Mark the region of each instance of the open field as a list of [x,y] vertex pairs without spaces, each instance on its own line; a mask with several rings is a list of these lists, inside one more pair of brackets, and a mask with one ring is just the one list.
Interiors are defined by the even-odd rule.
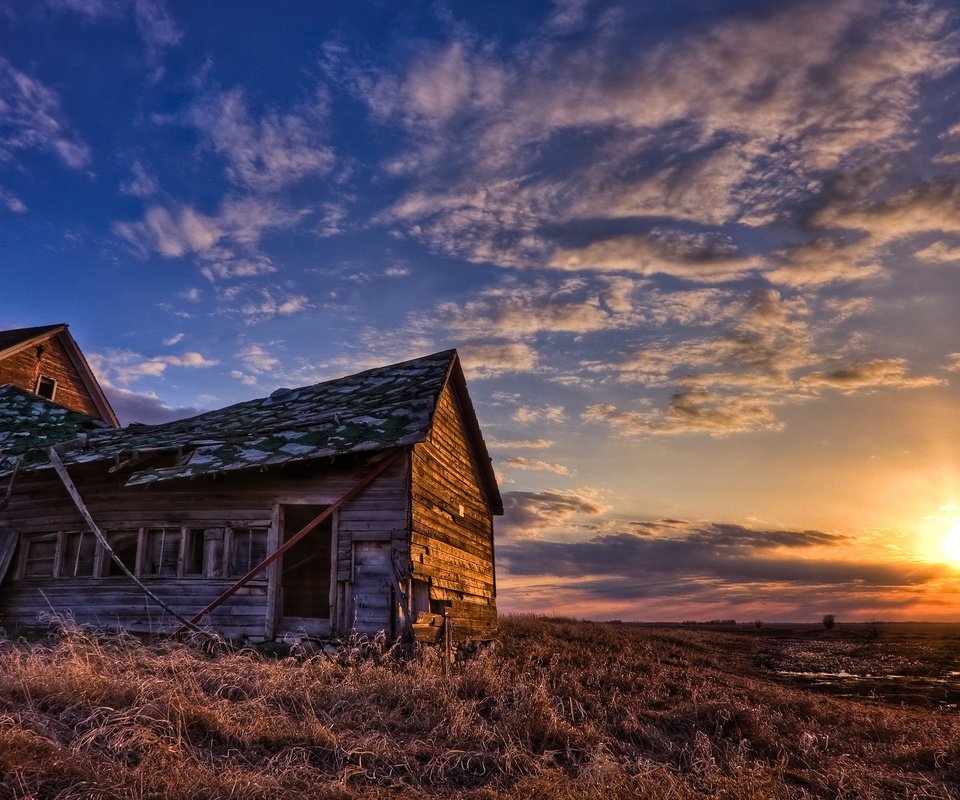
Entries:
[[460,797],[465,798],[954,798],[960,795],[960,715],[957,711],[958,628],[883,626],[878,630],[839,625],[832,632],[813,626],[712,629],[594,624],[532,618],[507,618],[498,645],[445,674],[431,653],[408,663],[373,659],[285,658],[167,643],[145,646],[133,640],[68,630],[39,643],[0,642],[0,797],[73,798],[264,798],[293,793],[312,798]]

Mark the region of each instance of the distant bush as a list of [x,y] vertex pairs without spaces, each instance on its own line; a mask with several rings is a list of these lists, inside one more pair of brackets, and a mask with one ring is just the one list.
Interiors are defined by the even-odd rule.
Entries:
[[822,623],[825,629],[829,630],[835,627],[835,616],[832,614],[825,614],[822,619]]

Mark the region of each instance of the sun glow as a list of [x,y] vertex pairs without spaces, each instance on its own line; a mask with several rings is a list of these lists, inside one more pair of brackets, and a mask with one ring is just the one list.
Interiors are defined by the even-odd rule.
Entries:
[[960,564],[960,523],[954,523],[943,537],[942,548],[944,554],[948,560],[956,564]]
[[917,546],[920,557],[927,561],[949,564],[960,570],[960,506],[953,504],[939,506],[937,512],[926,515],[916,530],[918,535]]

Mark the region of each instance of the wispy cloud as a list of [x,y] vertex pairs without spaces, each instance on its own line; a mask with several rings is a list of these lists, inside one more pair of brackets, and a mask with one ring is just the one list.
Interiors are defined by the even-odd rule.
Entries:
[[[713,226],[734,222],[756,226],[784,218],[821,189],[824,172],[898,151],[908,138],[921,82],[943,74],[956,63],[955,45],[945,33],[945,16],[929,3],[907,7],[857,0],[806,0],[756,15],[739,15],[699,27],[679,39],[649,47],[628,47],[630,10],[614,6],[602,20],[577,7],[565,25],[583,25],[577,43],[559,49],[549,34],[504,53],[465,33],[438,47],[421,49],[401,78],[382,73],[354,78],[354,86],[379,121],[399,124],[407,133],[407,146],[384,164],[390,173],[419,176],[416,186],[386,211],[382,219],[437,249],[472,260],[503,264],[598,268],[681,271],[698,279],[697,260],[658,251],[636,228],[637,219],[667,218]],[[755,267],[751,256],[738,263],[727,254],[726,264],[700,260],[702,270],[729,277]],[[577,222],[579,235],[594,230],[593,242],[573,248],[563,245],[560,226]],[[603,232],[592,221],[620,221]],[[833,280],[858,274],[833,268]],[[563,159],[575,147],[577,159]]]
[[533,371],[537,366],[537,356],[535,350],[527,344],[518,342],[475,342],[463,345],[459,350],[467,376],[474,380],[494,377],[508,373],[525,372]]
[[126,425],[135,422],[146,424],[157,424],[185,418],[201,413],[203,409],[192,407],[178,407],[169,405],[161,400],[155,392],[136,392],[122,387],[106,386],[105,392],[121,424]]
[[145,58],[148,65],[157,69],[161,57],[167,50],[178,45],[182,39],[183,34],[169,12],[164,0],[47,0],[47,5],[54,9],[77,13],[92,19],[120,19],[130,14],[145,48]]
[[804,382],[833,388],[845,393],[849,393],[882,387],[905,388],[916,388],[940,385],[945,383],[944,379],[933,376],[909,376],[906,359],[874,359],[867,361],[857,361],[833,370],[808,374],[803,377]]
[[569,476],[573,474],[568,466],[562,464],[552,463],[539,459],[533,459],[521,456],[515,456],[503,459],[503,464],[514,469],[550,472],[558,475]]
[[[89,165],[91,158],[91,149],[72,128],[62,108],[58,94],[38,80],[13,66],[8,60],[0,56],[0,166],[13,161],[19,152],[37,150],[53,153],[70,169],[81,169]],[[18,206],[20,201],[8,195],[6,205]],[[13,206],[10,210],[22,210]]]
[[270,111],[257,118],[251,113],[243,90],[238,88],[205,96],[193,105],[184,120],[201,131],[212,148],[227,160],[227,175],[239,185],[258,192],[274,192],[312,176],[326,175],[334,164],[334,152],[325,142],[327,103],[325,96],[320,92],[311,100],[286,113]]
[[114,231],[143,254],[156,253],[166,258],[195,257],[204,276],[212,281],[269,274],[276,271],[276,265],[258,250],[259,240],[266,232],[289,229],[297,225],[303,214],[285,209],[275,202],[251,197],[231,198],[224,199],[215,215],[206,215],[190,205],[169,208],[163,205],[150,206],[140,221],[114,223]]
[[88,358],[101,383],[111,386],[118,383],[125,385],[146,377],[161,377],[169,367],[204,368],[218,365],[219,361],[207,358],[197,352],[152,356],[146,356],[131,350],[110,349],[100,353],[89,353]]

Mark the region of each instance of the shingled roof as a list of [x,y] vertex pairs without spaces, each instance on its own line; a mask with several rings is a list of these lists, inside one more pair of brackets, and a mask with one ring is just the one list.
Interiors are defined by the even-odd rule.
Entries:
[[450,377],[467,417],[467,425],[493,505],[499,505],[499,495],[487,452],[468,398],[456,350],[447,351],[301,388],[276,390],[273,394],[186,419],[157,425],[135,425],[119,430],[91,426],[89,419],[12,387],[0,387],[0,475],[10,473],[19,457],[22,472],[50,468],[46,451],[51,444],[69,442],[76,446],[64,448],[63,460],[67,465],[138,458],[152,452],[177,451],[177,465],[158,469],[145,466],[128,477],[127,486],[221,474],[258,467],[268,467],[338,455],[375,451],[425,441],[440,393]]

